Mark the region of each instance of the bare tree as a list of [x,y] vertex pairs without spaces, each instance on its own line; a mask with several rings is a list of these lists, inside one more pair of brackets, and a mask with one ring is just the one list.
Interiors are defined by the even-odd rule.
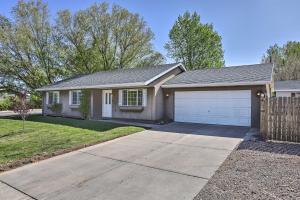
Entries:
[[25,130],[25,121],[27,116],[31,109],[31,107],[28,101],[27,100],[26,95],[27,97],[26,92],[20,92],[14,99],[13,104],[13,108],[15,113],[18,113],[21,118],[23,122],[23,133]]

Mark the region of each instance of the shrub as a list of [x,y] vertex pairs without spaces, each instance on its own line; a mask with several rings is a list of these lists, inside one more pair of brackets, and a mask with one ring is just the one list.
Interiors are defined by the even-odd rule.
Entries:
[[88,119],[90,116],[90,91],[88,90],[84,90],[83,89],[82,94],[80,98],[80,102],[79,111],[81,112],[82,116],[84,119]]
[[49,105],[48,108],[49,109],[54,113],[57,115],[59,115],[61,113],[62,109],[62,104],[58,103],[54,103],[56,104]]
[[12,110],[13,108],[13,101],[12,97],[5,97],[4,99],[0,101],[0,111],[8,110]]
[[33,109],[34,108],[41,108],[42,106],[42,99],[40,95],[32,94],[30,96],[30,103]]

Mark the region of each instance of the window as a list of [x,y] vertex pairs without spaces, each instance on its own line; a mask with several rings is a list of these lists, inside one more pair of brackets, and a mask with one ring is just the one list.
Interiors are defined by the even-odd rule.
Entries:
[[[143,90],[141,89],[125,89],[124,91],[123,89],[121,93],[120,91],[120,95],[122,95],[122,106],[142,106],[143,104]],[[145,89],[144,91],[146,91]]]
[[82,94],[80,90],[76,90],[74,91],[70,91],[70,105],[80,105],[80,99]]
[[110,93],[105,93],[105,104],[112,104],[112,94]]
[[59,93],[58,91],[54,91],[52,92],[48,92],[47,95],[47,104],[55,104],[59,103]]

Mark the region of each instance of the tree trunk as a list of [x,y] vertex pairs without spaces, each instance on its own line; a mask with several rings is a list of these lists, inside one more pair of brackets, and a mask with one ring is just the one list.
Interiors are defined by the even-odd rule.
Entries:
[[25,133],[25,119],[22,119],[23,123],[22,122],[23,126],[23,133]]

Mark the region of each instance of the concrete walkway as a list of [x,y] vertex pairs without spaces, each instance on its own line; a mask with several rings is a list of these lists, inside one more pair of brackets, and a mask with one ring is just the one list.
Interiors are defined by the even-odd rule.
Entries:
[[[19,114],[17,113],[16,113],[13,111],[0,111],[0,117],[6,117],[15,116]],[[42,114],[42,109],[33,109],[28,113],[31,114]]]
[[0,181],[9,192],[0,193],[0,199],[13,199],[11,191],[15,190],[16,199],[31,199],[89,199],[130,200],[134,199],[147,200],[170,199],[174,200],[191,199],[197,194],[226,158],[241,140],[249,129],[244,127],[219,126],[195,124],[172,123],[156,129],[148,130],[76,151],[22,167],[5,173],[0,174]]

